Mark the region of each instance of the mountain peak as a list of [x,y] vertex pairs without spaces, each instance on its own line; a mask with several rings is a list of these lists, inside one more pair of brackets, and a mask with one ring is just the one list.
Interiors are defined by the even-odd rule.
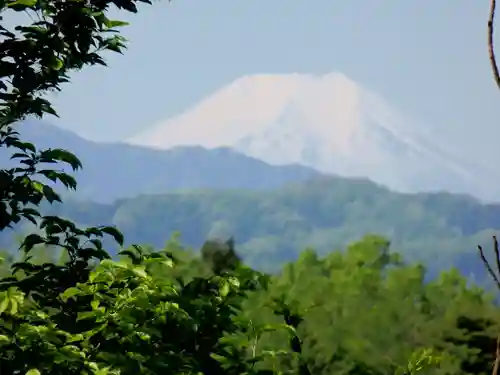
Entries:
[[[296,108],[299,112],[307,112],[307,117],[312,120],[308,126],[321,127],[324,120],[329,119],[338,123],[335,139],[347,138],[350,132],[349,128],[358,122],[355,115],[358,110],[359,100],[359,89],[356,83],[340,73],[333,73],[318,75],[292,73],[294,74],[257,74],[240,77],[201,101],[189,110],[172,119],[167,120],[128,140],[129,143],[159,148],[169,148],[179,145],[190,145],[199,144],[207,147],[230,146],[243,138],[263,131],[292,108]],[[315,131],[321,133],[328,129],[323,128]],[[340,136],[338,132],[345,133]]]
[[348,177],[365,177],[399,191],[445,190],[470,193],[482,196],[483,192],[477,192],[477,180],[487,181],[489,177],[478,172],[480,167],[467,165],[460,155],[455,155],[444,148],[443,142],[438,142],[430,131],[401,113],[383,98],[341,73],[335,72],[321,75],[305,74],[257,74],[240,77],[204,99],[185,112],[162,122],[131,139],[127,142],[151,147],[166,149],[181,145],[201,145],[208,148],[225,146],[272,164],[280,165],[295,163],[315,168],[325,173],[333,173]]

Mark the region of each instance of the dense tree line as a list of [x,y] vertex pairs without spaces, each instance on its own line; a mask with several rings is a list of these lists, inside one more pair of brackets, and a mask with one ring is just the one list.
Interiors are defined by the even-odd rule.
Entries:
[[[201,373],[238,374],[264,370],[300,373],[301,362],[311,374],[391,374],[405,367],[414,354],[429,349],[440,362],[426,370],[435,374],[486,374],[491,372],[495,343],[497,307],[492,303],[492,296],[473,286],[456,270],[443,271],[435,280],[426,283],[425,266],[406,262],[399,254],[390,251],[388,241],[381,237],[369,236],[352,244],[343,252],[333,252],[322,258],[312,250],[304,251],[296,262],[289,263],[277,275],[266,275],[253,271],[242,264],[230,242],[214,241],[206,243],[201,253],[189,252],[174,238],[160,251],[127,249],[117,262],[104,261],[93,268],[88,281],[69,288],[56,298],[45,295],[37,298],[37,305],[11,290],[1,306],[3,322],[0,361],[4,373],[12,373],[10,369],[36,367],[52,373],[73,373],[93,364],[126,374],[136,372],[155,374],[168,369],[174,373]],[[40,246],[35,249],[33,264],[64,263],[59,254],[47,247]],[[289,346],[295,334],[299,339],[301,352],[298,356]],[[17,324],[21,327],[13,338],[6,335],[5,324],[9,329]],[[285,324],[283,306],[289,309],[289,316],[297,316]],[[37,348],[39,355],[25,358],[26,353]],[[57,311],[48,317],[44,304]],[[1,273],[8,273],[8,264],[4,263]],[[21,271],[16,278],[23,280],[25,273]]]

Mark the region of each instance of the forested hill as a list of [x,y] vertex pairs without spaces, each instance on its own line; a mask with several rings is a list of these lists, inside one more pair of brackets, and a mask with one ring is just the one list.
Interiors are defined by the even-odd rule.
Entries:
[[[423,260],[433,268],[446,269],[454,264],[465,272],[483,273],[483,269],[477,256],[477,244],[489,245],[494,229],[500,229],[500,204],[483,205],[470,197],[441,193],[407,195],[396,193],[367,181],[328,177],[323,177],[304,183],[296,183],[271,191],[219,190],[188,190],[159,195],[148,195],[117,201],[113,204],[68,202],[50,207],[46,212],[61,214],[83,225],[116,224],[125,234],[127,243],[151,244],[159,248],[176,230],[181,233],[183,243],[197,248],[209,237],[225,237],[234,236],[240,252],[248,263],[266,270],[275,270],[286,261],[296,259],[299,253],[309,246],[324,254],[339,248],[370,233],[382,235],[391,240],[393,249],[404,254],[407,259]],[[12,234],[3,233],[2,246],[11,247]]]

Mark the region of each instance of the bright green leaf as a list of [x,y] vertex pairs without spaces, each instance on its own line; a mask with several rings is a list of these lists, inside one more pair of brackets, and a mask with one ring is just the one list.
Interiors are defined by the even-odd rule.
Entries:
[[41,194],[43,194],[44,184],[41,183],[37,181],[32,181],[31,184],[32,188],[37,192]]
[[97,310],[99,307],[100,303],[101,302],[97,300],[93,300],[92,302],[91,300],[91,306],[93,310]]
[[136,266],[132,268],[132,271],[138,276],[142,278],[147,278],[148,276],[144,267]]
[[4,297],[4,298],[0,304],[0,314],[2,314],[8,307],[9,303],[9,299],[6,297]]
[[219,294],[223,297],[225,297],[229,294],[230,290],[230,286],[229,284],[226,280],[222,280],[221,284],[222,284],[219,290]]
[[128,26],[129,24],[128,22],[117,20],[109,20],[109,19],[104,22],[106,26],[106,27],[111,28],[115,27]]
[[10,312],[11,315],[13,315],[17,314],[18,310],[18,302],[16,298],[12,298],[10,301],[11,305]]
[[37,4],[37,0],[18,0],[11,2],[6,6],[11,7],[23,6],[26,7],[32,7],[36,5]]
[[79,289],[75,287],[71,287],[67,289],[62,293],[61,297],[64,302],[66,302],[68,299],[73,297],[80,293],[80,289]]
[[51,63],[50,67],[54,70],[60,70],[63,66],[63,61],[57,58],[54,58],[54,59]]

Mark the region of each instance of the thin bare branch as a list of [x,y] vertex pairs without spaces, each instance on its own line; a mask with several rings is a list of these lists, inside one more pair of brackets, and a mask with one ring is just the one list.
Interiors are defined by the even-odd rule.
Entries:
[[[495,257],[495,261],[497,270],[495,272],[489,262],[486,258],[483,249],[479,244],[478,247],[480,256],[486,268],[497,286],[498,289],[500,289],[500,282],[499,278],[500,274],[500,250],[498,241],[496,237],[497,236],[493,236],[493,241]],[[500,333],[497,337],[497,339],[494,365],[492,371],[492,375],[498,375],[500,368]]]
[[484,254],[483,248],[479,245],[478,244],[479,253],[482,260],[486,268],[493,279],[498,289],[500,289],[500,281],[490,265]]
[[498,66],[496,60],[494,46],[494,26],[496,7],[496,0],[491,0],[490,5],[490,9],[488,23],[488,47],[489,57],[494,79],[499,89],[500,89],[500,75]]
[[[494,39],[494,33],[495,31],[494,26],[496,7],[496,0],[490,0],[490,7],[488,23],[488,50],[490,63],[494,79],[499,89],[500,89],[500,75],[498,66],[496,61]],[[479,246],[478,246],[481,258],[491,276],[500,290],[500,281],[488,262],[484,255],[483,249]],[[492,372],[492,375],[498,375],[500,367],[500,333],[497,338],[497,342],[495,360]],[[500,254],[498,242],[496,236],[493,237],[494,243],[494,248],[498,275],[500,275]]]
[[496,352],[495,360],[492,372],[492,375],[498,375],[498,373],[500,366],[500,333],[497,337]]
[[499,244],[496,236],[493,236],[493,243],[494,247],[495,257],[497,269],[496,275],[500,276],[500,255]]

